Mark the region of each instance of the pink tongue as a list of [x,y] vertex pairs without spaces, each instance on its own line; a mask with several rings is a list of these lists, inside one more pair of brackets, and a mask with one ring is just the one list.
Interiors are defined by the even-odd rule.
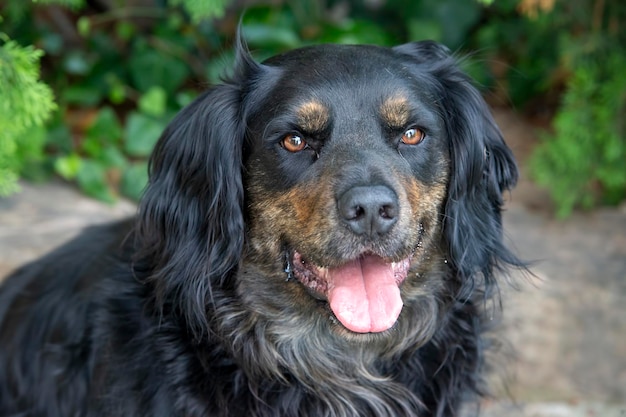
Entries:
[[394,275],[394,271],[391,265],[384,262],[382,258],[371,255],[362,257],[343,266],[329,269],[329,288],[328,297],[331,308],[338,320],[349,330],[360,333],[379,332],[386,330],[393,326],[399,315],[403,305],[400,295],[400,291]]

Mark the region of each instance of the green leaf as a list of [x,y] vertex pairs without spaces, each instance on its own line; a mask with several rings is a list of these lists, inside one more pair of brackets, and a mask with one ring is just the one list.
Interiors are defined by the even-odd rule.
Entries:
[[177,5],[181,5],[181,3],[191,16],[193,22],[196,23],[203,19],[212,18],[218,18],[223,16],[227,5],[231,0],[172,0],[172,4]]
[[16,143],[15,156],[20,163],[23,163],[30,160],[31,161],[40,160],[43,158],[44,146],[46,138],[46,128],[42,125],[35,125],[30,127],[17,136]]
[[76,177],[79,186],[86,194],[99,200],[111,203],[115,201],[115,197],[108,186],[106,179],[106,168],[99,162],[87,159],[83,159]]
[[0,105],[0,132],[5,136],[10,138],[21,130],[33,125],[42,124],[56,107],[51,88],[39,81],[39,60],[44,52],[31,46],[22,47],[15,42],[0,37],[0,42],[5,41],[4,45],[0,45]]
[[443,31],[441,42],[450,47],[455,48],[462,44],[467,38],[470,29],[477,23],[481,16],[482,6],[475,2],[464,0],[449,0],[445,1],[435,0],[433,6],[433,11],[439,20]]
[[135,25],[128,21],[122,21],[116,24],[115,30],[117,35],[121,40],[128,41],[136,34],[137,30]]
[[63,37],[59,34],[50,32],[40,40],[42,48],[46,51],[46,54],[55,55],[60,55],[66,51],[63,50],[64,44]]
[[84,37],[88,36],[91,30],[91,22],[89,18],[85,16],[81,16],[77,21],[77,29],[80,35]]
[[44,164],[45,159],[44,148],[47,135],[46,127],[42,125],[36,125],[30,127],[17,138],[16,145],[15,159],[18,166],[20,176],[31,181],[39,181],[47,178],[49,173]]
[[117,83],[112,86],[111,87],[109,91],[109,100],[114,104],[119,104],[123,103],[126,98],[126,90],[124,86],[124,85]]
[[163,116],[166,110],[166,106],[167,94],[164,89],[158,86],[153,86],[144,94],[140,98],[138,104],[140,111],[148,115],[158,117]]
[[103,74],[102,78],[106,87],[107,92],[109,100],[114,104],[121,104],[126,99],[127,91],[127,87],[125,83],[118,74],[113,71],[108,71]]
[[69,104],[73,104],[87,107],[91,107],[101,102],[102,98],[103,98],[100,89],[95,86],[85,85],[87,86],[77,85],[70,85],[61,93],[63,101]]
[[441,42],[443,35],[443,29],[439,23],[430,19],[422,19],[416,18],[414,19],[410,19],[408,23],[409,39],[413,41],[426,40],[433,40]]
[[86,130],[86,141],[94,141],[101,145],[112,143],[119,143],[122,136],[122,128],[118,118],[114,110],[109,107],[103,107],[98,113],[98,114],[92,125]]
[[140,113],[133,112],[129,115],[125,129],[125,150],[129,155],[137,157],[147,157],[151,152],[155,144],[166,125],[165,121],[158,120]]
[[181,107],[185,107],[191,103],[198,95],[198,93],[194,91],[182,91],[176,95],[175,100],[177,105]]
[[138,201],[143,192],[148,181],[148,170],[146,162],[140,162],[128,166],[123,172],[120,187],[121,193],[130,198]]
[[76,178],[81,167],[82,160],[77,154],[73,153],[66,156],[60,157],[55,161],[54,165],[55,173],[56,171],[59,175],[67,180],[71,180]]
[[349,44],[365,44],[388,45],[393,43],[391,38],[387,32],[379,25],[365,20],[357,19],[350,19],[343,22],[339,25],[328,27],[324,29],[324,34],[321,38],[322,42]]
[[167,55],[159,51],[151,49],[145,49],[139,51],[132,55],[128,64],[132,81],[139,91],[146,92],[152,87],[157,86],[162,88],[168,93],[172,93],[182,85],[183,81],[188,77],[190,72],[188,66],[178,57]]
[[33,0],[33,3],[50,4],[58,4],[66,6],[72,8],[76,9],[82,7],[84,4],[84,0]]
[[69,154],[73,148],[72,136],[69,128],[62,116],[58,111],[52,121],[46,127],[47,134],[45,140],[46,146],[51,153]]
[[90,72],[92,65],[88,60],[86,56],[84,51],[76,50],[68,53],[65,57],[63,64],[65,71],[70,74],[77,75],[84,75]]
[[18,178],[17,174],[13,170],[6,168],[0,167],[0,196],[7,196],[16,192],[20,189],[17,182]]
[[300,42],[299,38],[295,31],[290,28],[277,26],[269,24],[257,23],[252,23],[244,25],[243,30],[244,38],[248,39],[256,45],[263,45],[264,47],[291,48],[299,46]]
[[124,155],[120,149],[114,146],[105,146],[102,150],[98,157],[98,161],[102,162],[106,167],[121,168],[125,168],[128,164],[127,158]]

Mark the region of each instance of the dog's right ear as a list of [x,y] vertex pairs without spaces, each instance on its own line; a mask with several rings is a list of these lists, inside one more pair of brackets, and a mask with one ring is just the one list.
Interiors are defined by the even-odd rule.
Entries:
[[416,67],[420,69],[416,76],[425,72],[431,75],[431,80],[447,136],[452,168],[444,217],[444,233],[449,250],[448,259],[463,281],[462,296],[466,297],[479,287],[488,294],[497,287],[494,270],[510,266],[524,268],[525,264],[514,255],[505,245],[502,238],[501,213],[504,193],[515,185],[518,177],[518,171],[511,151],[505,143],[488,106],[468,75],[461,70],[456,59],[444,45],[431,41],[421,41],[398,46],[394,50],[410,58],[413,65],[407,65],[409,69]]
[[217,288],[228,284],[229,278],[238,265],[244,241],[242,158],[246,127],[242,117],[247,89],[251,88],[250,83],[262,69],[250,56],[242,41],[238,39],[235,71],[231,77],[203,94],[178,114],[164,131],[154,150],[149,163],[149,182],[139,207],[137,233],[139,251],[135,270],[140,279],[154,287],[157,306],[172,305],[176,312],[182,314],[193,330],[202,333],[207,331],[206,310]]

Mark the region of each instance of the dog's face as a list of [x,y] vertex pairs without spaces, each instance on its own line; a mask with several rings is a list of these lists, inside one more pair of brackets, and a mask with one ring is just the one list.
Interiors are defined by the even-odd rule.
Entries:
[[361,46],[324,46],[301,50],[272,59],[265,64],[278,70],[278,79],[251,114],[248,126],[249,152],[246,159],[247,204],[250,227],[248,237],[252,252],[263,258],[277,292],[287,293],[301,302],[305,313],[321,316],[330,327],[341,332],[370,333],[386,331],[394,326],[406,300],[423,297],[434,257],[443,264],[444,256],[437,246],[442,230],[442,214],[450,171],[448,142],[435,91],[429,90],[428,80],[420,80],[412,76],[405,58],[389,49]]
[[139,234],[143,255],[148,261],[158,300],[176,307],[197,336],[238,325],[231,335],[249,332],[266,337],[270,346],[305,346],[333,340],[368,345],[418,346],[429,341],[454,302],[467,303],[476,292],[488,292],[494,285],[493,269],[503,264],[520,264],[501,242],[501,194],[517,181],[516,166],[482,98],[445,48],[433,42],[419,42],[392,48],[365,46],[316,46],[296,50],[257,64],[240,46],[234,75],[222,85],[214,87],[181,112],[164,133],[152,156],[149,185],[140,208]]

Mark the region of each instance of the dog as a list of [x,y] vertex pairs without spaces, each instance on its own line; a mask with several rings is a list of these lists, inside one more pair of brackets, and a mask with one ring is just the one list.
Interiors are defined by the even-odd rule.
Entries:
[[135,219],[91,228],[72,241],[13,273],[1,287],[0,301],[0,416],[265,416],[340,417],[455,416],[466,401],[474,401],[486,392],[482,376],[488,306],[498,298],[498,277],[505,269],[524,265],[504,244],[501,217],[503,195],[517,182],[516,163],[478,90],[446,47],[428,40],[389,48],[364,45],[318,45],[296,49],[257,63],[239,40],[233,73],[182,110],[165,129],[149,161],[149,180]]

